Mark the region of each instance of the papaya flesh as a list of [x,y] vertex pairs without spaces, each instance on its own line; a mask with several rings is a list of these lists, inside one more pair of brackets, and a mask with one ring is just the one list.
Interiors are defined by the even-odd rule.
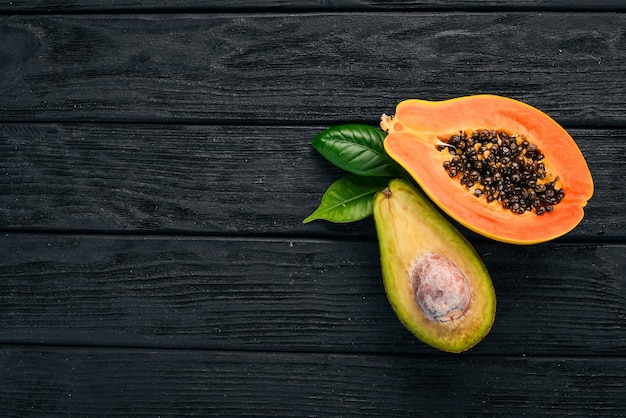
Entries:
[[[592,177],[583,155],[571,136],[557,122],[541,111],[529,105],[513,99],[492,95],[475,95],[442,101],[408,100],[399,103],[394,116],[382,115],[381,128],[388,133],[384,143],[386,152],[412,176],[431,200],[452,218],[470,230],[495,240],[517,244],[530,244],[544,242],[562,236],[576,227],[584,216],[584,208],[593,194],[594,188]],[[502,155],[503,148],[510,152],[508,145],[514,143],[518,154],[506,159]],[[480,169],[473,166],[465,173],[460,172],[471,159],[478,162]],[[470,139],[465,148],[459,146],[458,135]],[[477,134],[482,132],[493,133],[480,144]],[[451,162],[455,156],[462,159],[460,163]],[[537,157],[529,158],[532,152]],[[502,144],[501,138],[509,142]],[[519,182],[520,177],[528,179]]]
[[373,214],[380,248],[381,266],[385,292],[390,303],[401,323],[421,341],[439,350],[456,353],[468,350],[484,338],[490,330],[495,318],[496,297],[492,282],[486,268],[474,249],[461,233],[450,223],[416,187],[401,179],[395,179],[390,182],[387,189],[374,195]]

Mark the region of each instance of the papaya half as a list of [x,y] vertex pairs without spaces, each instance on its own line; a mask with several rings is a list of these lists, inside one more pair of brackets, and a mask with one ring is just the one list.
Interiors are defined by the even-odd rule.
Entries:
[[474,95],[442,101],[408,100],[399,103],[393,116],[382,115],[381,127],[387,134],[384,144],[386,152],[412,176],[431,200],[452,218],[472,231],[498,241],[519,244],[530,244],[548,241],[563,235],[575,228],[584,216],[584,208],[593,194],[594,188],[592,177],[583,155],[571,136],[557,122],[541,111],[520,101],[495,95]]

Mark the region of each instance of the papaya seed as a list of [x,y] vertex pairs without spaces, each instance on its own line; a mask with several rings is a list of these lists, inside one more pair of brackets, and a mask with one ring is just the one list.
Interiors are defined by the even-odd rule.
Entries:
[[[565,196],[563,189],[558,189],[554,181],[548,181],[545,165],[542,161],[544,156],[537,146],[518,134],[510,134],[502,130],[493,130],[481,129],[474,130],[469,134],[462,130],[457,134],[450,135],[447,143],[439,141],[438,150],[454,147],[453,158],[444,162],[443,167],[451,178],[456,178],[459,172],[470,173],[460,178],[461,184],[478,198],[484,196],[488,203],[499,202],[502,207],[520,215],[526,212],[534,212],[537,216],[553,210],[555,205],[562,201]],[[533,190],[533,197],[528,196],[529,189]]]

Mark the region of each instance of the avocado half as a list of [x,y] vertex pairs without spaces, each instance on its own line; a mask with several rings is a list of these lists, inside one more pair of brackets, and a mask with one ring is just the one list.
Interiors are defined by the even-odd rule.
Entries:
[[488,272],[475,250],[460,232],[438,212],[421,191],[404,180],[394,179],[389,183],[388,188],[374,195],[373,212],[380,249],[382,274],[387,297],[398,318],[410,332],[423,342],[439,350],[457,353],[467,350],[479,342],[490,330],[495,318],[496,300],[494,288]]

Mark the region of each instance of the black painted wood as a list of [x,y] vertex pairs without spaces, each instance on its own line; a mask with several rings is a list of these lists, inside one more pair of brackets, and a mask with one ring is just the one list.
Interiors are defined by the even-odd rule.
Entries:
[[[264,239],[211,239],[205,238],[7,235],[0,242],[0,343],[26,344],[30,341],[54,345],[139,346],[238,350],[341,352],[435,353],[415,340],[398,322],[384,296],[376,242]],[[574,355],[626,355],[626,318],[621,307],[626,296],[626,247],[622,244],[546,244],[539,246],[505,246],[493,243],[477,243],[477,249],[492,276],[498,297],[498,315],[490,336],[473,350],[477,354]]]
[[624,71],[626,60],[626,15],[617,13],[402,13],[380,14],[257,14],[23,16],[0,18],[1,54],[0,76],[0,121],[29,120],[98,121],[190,121],[279,124],[312,123],[334,124],[343,121],[377,121],[382,112],[392,112],[397,102],[407,98],[444,99],[473,93],[495,93],[521,99],[544,110],[564,124],[580,126],[626,125],[626,93]]
[[[626,296],[624,169],[626,4],[620,0],[421,1],[246,1],[17,0],[0,5],[0,398],[1,416],[411,416],[626,416],[624,300]],[[313,151],[309,139],[326,126],[353,121],[374,124],[400,100],[413,97],[440,99],[481,92],[509,95],[541,108],[567,127],[587,158],[597,186],[581,226],[557,242],[521,247],[496,243],[466,232],[492,274],[498,297],[497,320],[486,339],[465,355],[445,355],[419,343],[397,321],[384,295],[372,220],[346,226],[299,222],[316,207],[325,188],[342,174]]]
[[[233,126],[106,124],[0,124],[0,187],[5,197],[0,203],[0,228],[7,230],[64,230],[79,231],[220,234],[261,234],[374,237],[374,229],[371,223],[337,226],[322,221],[304,225],[300,222],[317,206],[326,187],[345,174],[325,160],[311,148],[310,139],[325,127],[269,126]],[[595,180],[596,191],[586,210],[587,218],[566,238],[595,240],[624,238],[626,234],[626,218],[615,214],[626,213],[626,182],[612,174],[626,171],[624,129],[572,129],[571,133],[587,158]]]
[[93,416],[264,416],[382,416],[386,417],[431,416],[439,417],[468,416],[512,417],[517,416],[622,416],[624,412],[623,396],[625,392],[626,364],[623,358],[598,358],[590,361],[578,358],[502,358],[496,361],[488,357],[409,356],[200,351],[69,348],[0,347],[0,363],[4,378],[15,382],[14,387],[0,386],[5,417],[38,416]]
[[111,0],[104,3],[97,0],[13,0],[0,6],[0,11],[13,12],[53,12],[58,13],[110,10],[129,11],[139,10],[156,11],[213,11],[218,12],[239,11],[267,11],[271,12],[292,11],[358,11],[431,10],[487,10],[491,9],[500,10],[504,9],[523,10],[604,10],[611,11],[624,10],[626,6],[622,0],[487,0],[478,2],[471,0],[397,0],[393,1],[379,0],[335,0],[331,1],[315,0],[186,0],[182,1],[170,0]]

